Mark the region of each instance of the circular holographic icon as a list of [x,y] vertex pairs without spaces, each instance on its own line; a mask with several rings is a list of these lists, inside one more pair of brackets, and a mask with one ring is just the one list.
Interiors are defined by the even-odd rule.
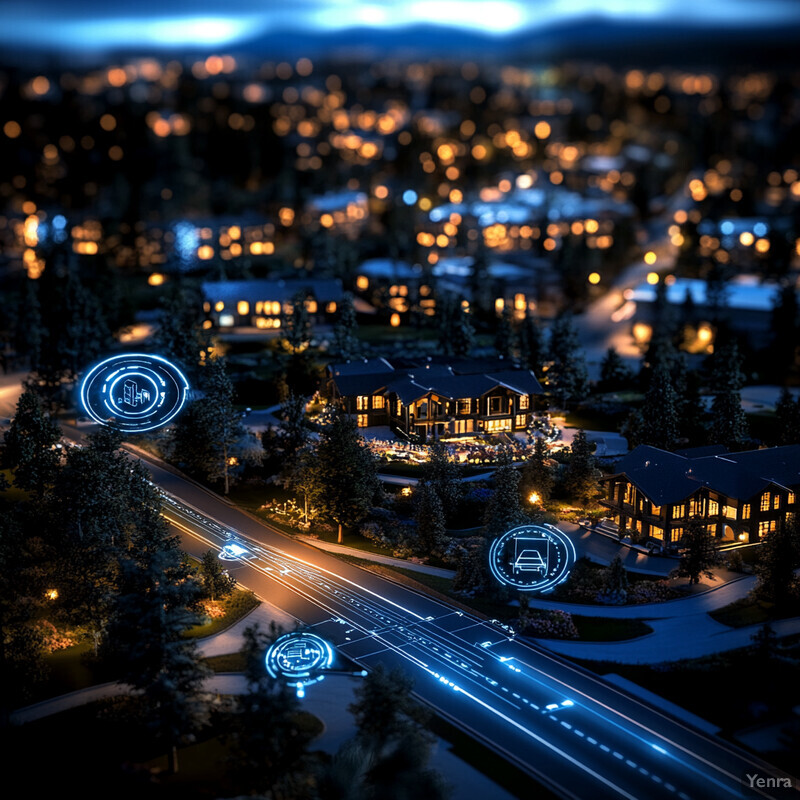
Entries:
[[298,689],[298,694],[302,696],[301,688],[312,683],[322,680],[322,672],[331,668],[334,657],[332,646],[318,635],[304,631],[298,631],[282,635],[271,644],[266,653],[265,660],[267,672],[274,678],[282,678]]
[[499,582],[521,591],[548,591],[567,578],[576,556],[573,542],[561,531],[552,525],[524,525],[511,530],[494,540],[489,551],[490,571]]
[[137,433],[149,431],[166,425],[180,412],[187,400],[189,389],[188,381],[180,369],[166,359],[159,356],[146,354],[120,354],[108,358],[91,368],[80,383],[80,402],[89,416],[98,423],[115,427],[124,432]]

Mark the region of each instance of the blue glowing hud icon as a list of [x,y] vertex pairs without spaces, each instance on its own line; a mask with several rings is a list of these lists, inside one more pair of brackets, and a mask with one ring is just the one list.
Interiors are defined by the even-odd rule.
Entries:
[[283,678],[292,686],[296,687],[298,696],[304,696],[304,687],[322,680],[322,672],[331,668],[334,657],[333,649],[329,643],[317,635],[303,630],[282,635],[271,644],[266,653],[265,659],[267,672],[274,678]]
[[499,582],[522,591],[548,591],[566,579],[575,560],[575,549],[570,539],[556,527],[548,525],[525,525],[513,529],[494,540],[490,548],[489,557],[491,573]]
[[120,354],[111,357],[94,366],[84,377],[80,386],[80,402],[89,416],[98,423],[115,427],[124,432],[139,433],[155,429],[167,424],[181,411],[188,397],[189,387],[187,379],[175,365],[160,356],[144,354]]

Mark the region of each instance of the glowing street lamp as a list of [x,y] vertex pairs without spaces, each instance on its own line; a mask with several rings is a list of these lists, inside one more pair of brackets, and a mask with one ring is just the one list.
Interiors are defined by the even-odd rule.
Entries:
[[528,498],[528,502],[532,505],[536,505],[541,503],[541,497],[539,493],[534,491],[529,494]]

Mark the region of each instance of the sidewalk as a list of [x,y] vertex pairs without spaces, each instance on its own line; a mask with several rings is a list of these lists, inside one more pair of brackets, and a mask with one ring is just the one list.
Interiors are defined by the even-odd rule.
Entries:
[[344,554],[385,565],[433,575],[438,577],[451,578],[455,575],[455,571],[416,563],[402,559],[372,553],[368,551],[328,542],[301,534],[292,534],[295,538],[307,544],[322,550],[330,552]]
[[[637,639],[614,643],[598,642],[578,642],[565,640],[539,639],[534,640],[539,646],[572,658],[630,664],[650,664],[697,658],[752,645],[752,637],[762,626],[756,625],[733,629],[715,621],[705,613],[648,622],[654,629],[653,633]],[[779,637],[800,633],[800,617],[772,622],[772,628]]]

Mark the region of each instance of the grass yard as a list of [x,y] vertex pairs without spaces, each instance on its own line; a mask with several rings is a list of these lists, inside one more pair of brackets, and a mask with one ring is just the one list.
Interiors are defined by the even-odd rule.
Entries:
[[186,638],[202,638],[214,635],[230,627],[259,605],[260,601],[250,590],[238,588],[229,596],[217,601],[225,612],[225,616],[209,619],[189,629],[183,633]]

